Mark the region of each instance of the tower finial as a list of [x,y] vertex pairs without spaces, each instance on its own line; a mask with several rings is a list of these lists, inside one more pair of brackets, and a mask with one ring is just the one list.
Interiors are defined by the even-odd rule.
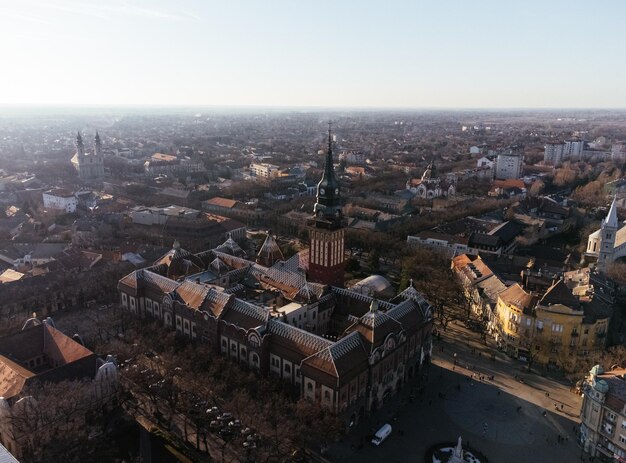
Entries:
[[328,149],[330,153],[332,150],[332,123],[330,119],[328,122]]

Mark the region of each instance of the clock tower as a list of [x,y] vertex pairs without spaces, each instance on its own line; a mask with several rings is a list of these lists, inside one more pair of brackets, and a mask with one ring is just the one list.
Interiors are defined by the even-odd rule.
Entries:
[[309,280],[319,283],[342,287],[344,282],[344,247],[345,231],[342,226],[342,212],[340,202],[340,187],[334,172],[332,149],[332,137],[329,123],[328,146],[325,160],[323,176],[317,186],[317,199],[314,209],[314,215],[309,222],[310,245],[309,250]]

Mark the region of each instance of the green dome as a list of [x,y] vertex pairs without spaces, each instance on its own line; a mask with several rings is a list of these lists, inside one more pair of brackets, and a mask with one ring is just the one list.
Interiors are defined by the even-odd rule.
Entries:
[[603,380],[599,380],[595,382],[594,386],[593,386],[595,390],[601,393],[607,393],[609,388],[608,383]]
[[592,375],[599,375],[604,373],[604,370],[602,366],[600,365],[596,365],[594,366],[593,366],[589,373]]

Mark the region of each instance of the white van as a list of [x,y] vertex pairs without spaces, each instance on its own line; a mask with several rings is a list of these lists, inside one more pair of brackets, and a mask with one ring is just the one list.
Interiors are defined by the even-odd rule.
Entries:
[[390,424],[384,424],[375,434],[371,442],[373,444],[377,446],[381,444],[391,433],[392,432],[392,428]]

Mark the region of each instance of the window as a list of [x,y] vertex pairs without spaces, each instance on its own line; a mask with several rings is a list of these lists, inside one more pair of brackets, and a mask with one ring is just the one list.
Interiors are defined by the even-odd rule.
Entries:
[[625,444],[626,442],[626,436],[620,434],[620,435],[619,439],[622,444]]
[[552,331],[556,333],[560,333],[563,332],[563,325],[559,324],[552,324]]
[[226,339],[222,339],[222,343],[221,341],[222,347],[227,348],[227,341]]
[[311,382],[307,382],[307,391],[312,392],[313,388],[313,386]]
[[288,374],[292,373],[291,372],[291,366],[289,364],[285,363],[284,368],[284,372]]
[[280,361],[278,357],[272,357],[271,364],[272,362],[272,366],[277,367],[279,367],[280,363]]
[[259,358],[257,354],[255,353],[253,353],[252,356],[252,361],[253,365],[258,366],[259,362]]
[[544,324],[542,320],[537,320],[536,323],[536,327],[538,330],[542,330]]
[[331,398],[330,391],[326,390],[324,393],[324,399],[328,401],[330,401]]

